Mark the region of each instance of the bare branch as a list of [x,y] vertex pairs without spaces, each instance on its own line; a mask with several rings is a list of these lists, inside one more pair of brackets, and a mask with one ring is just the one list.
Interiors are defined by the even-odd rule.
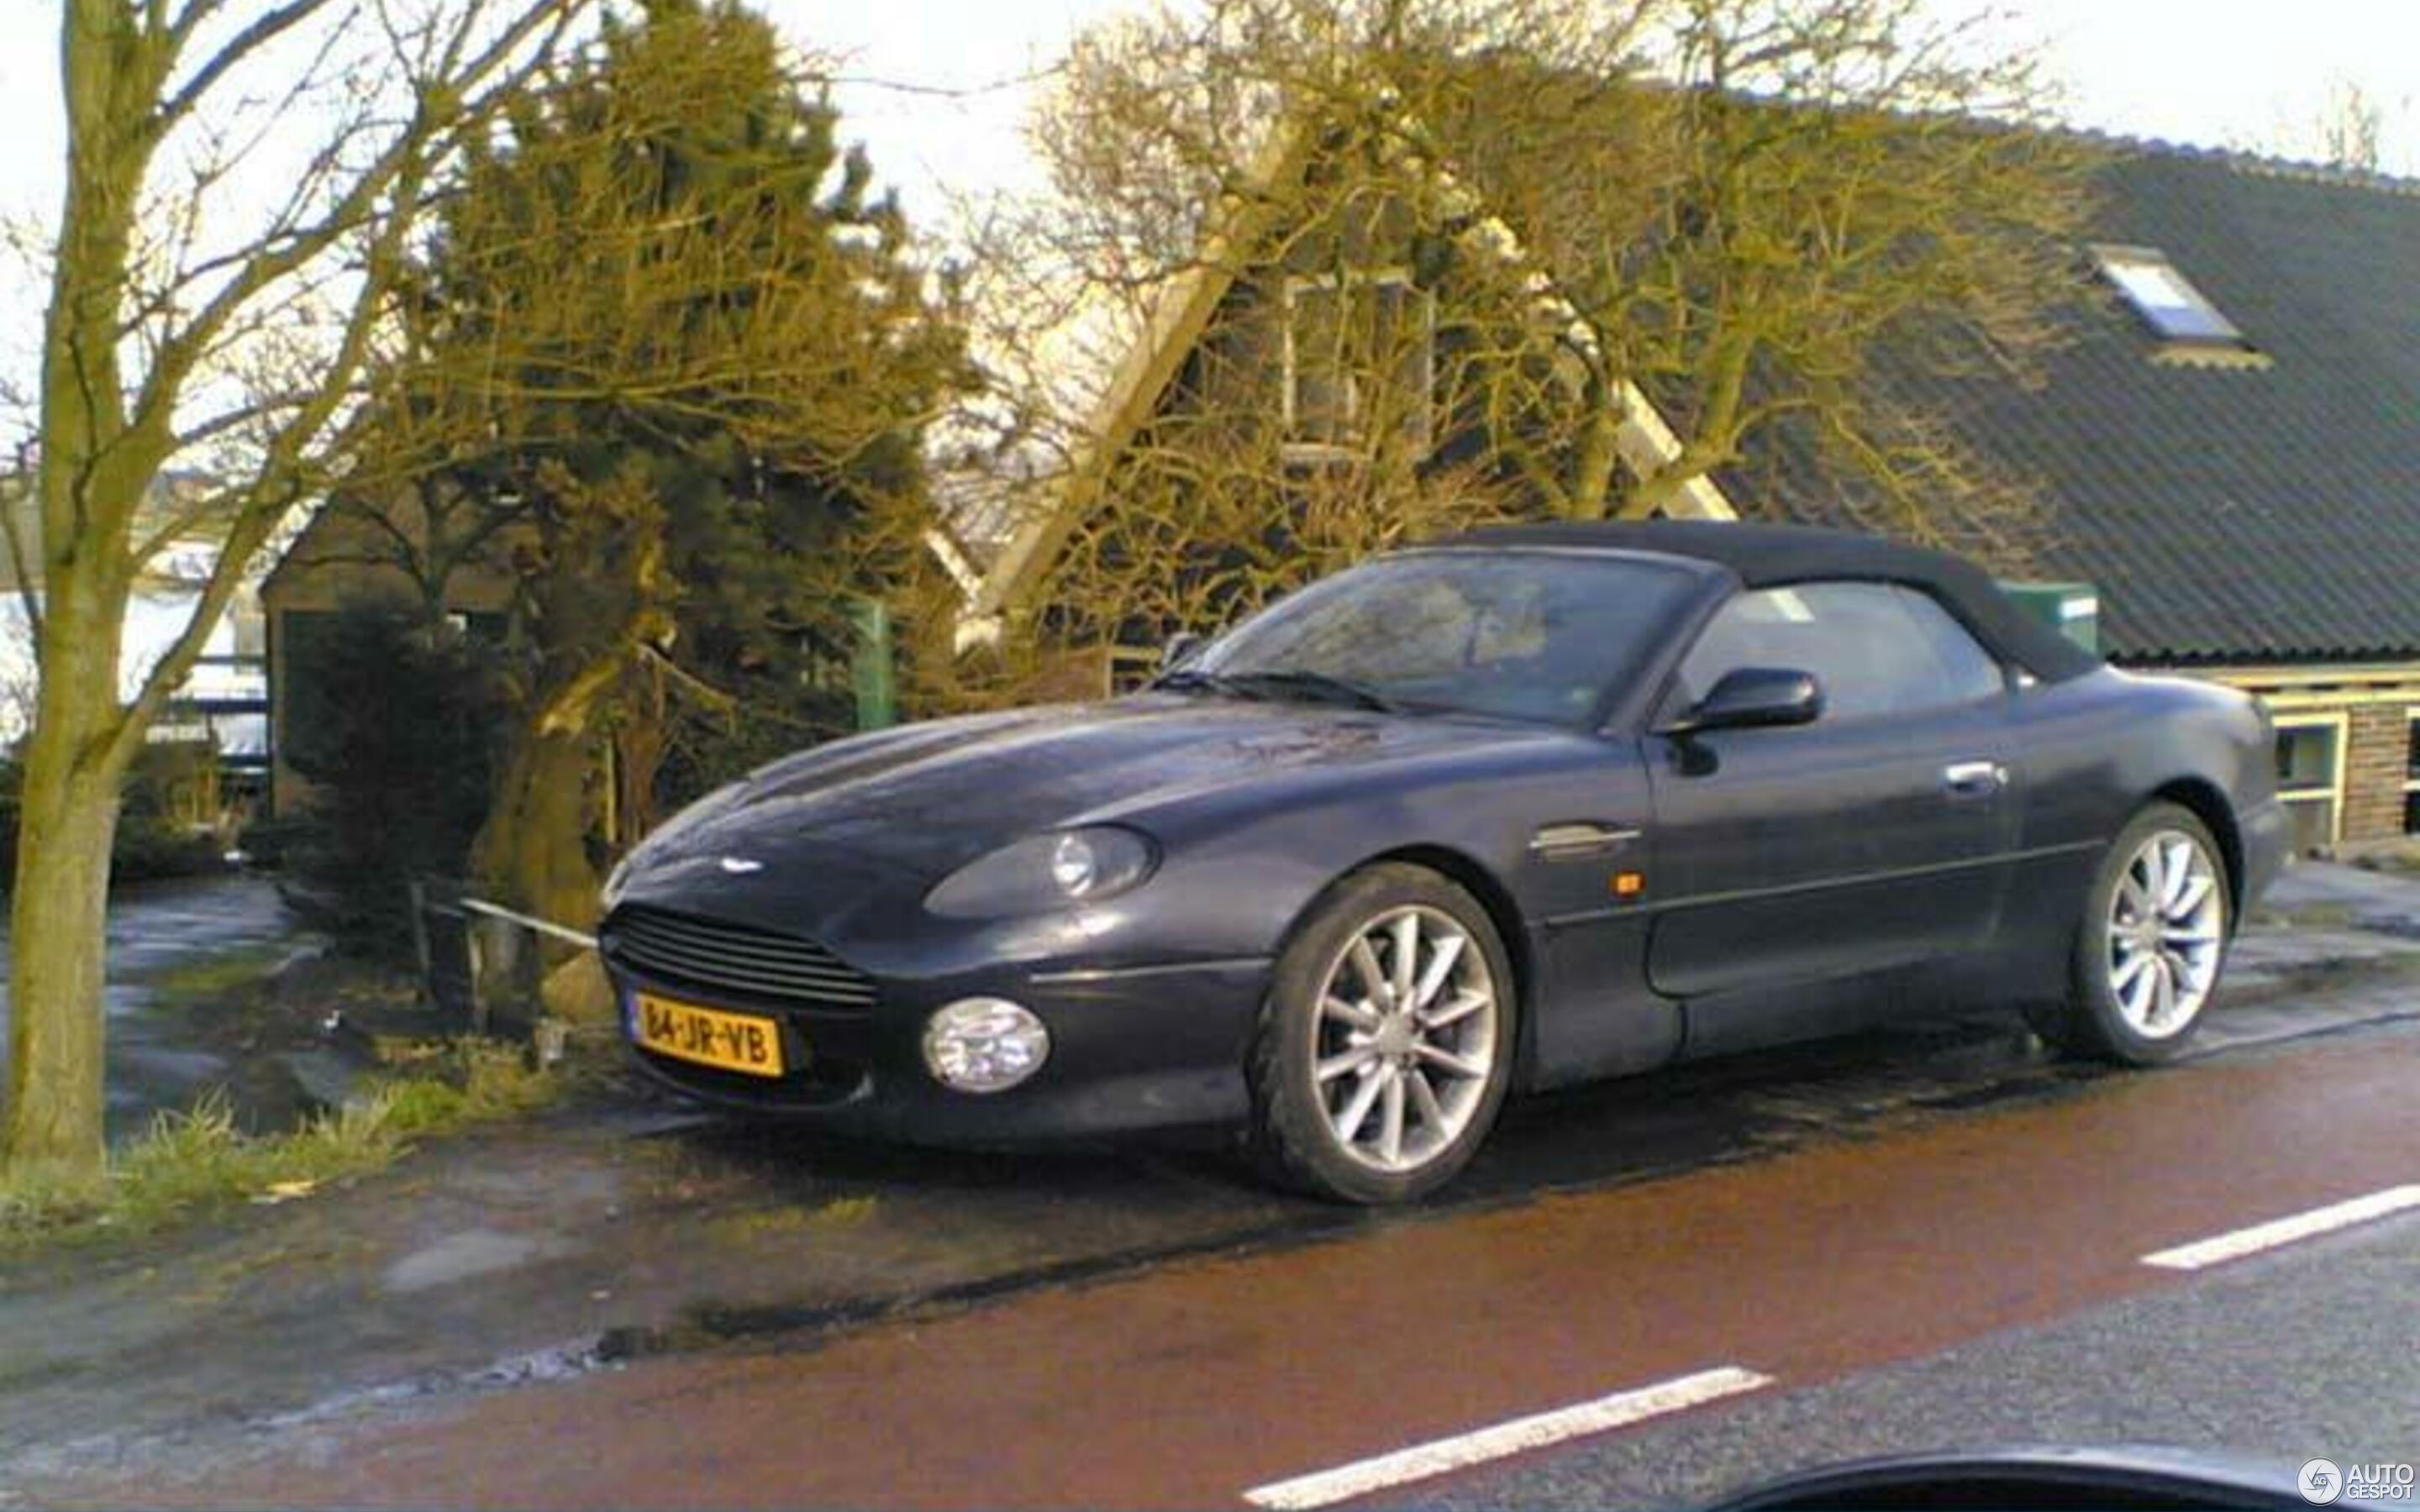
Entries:
[[[2029,57],[1991,54],[1964,21],[1938,22],[1916,0],[1209,0],[1196,8],[1104,23],[1079,39],[1032,131],[1052,185],[1032,204],[987,208],[972,231],[1004,311],[985,344],[1025,391],[1004,407],[1027,453],[1072,452],[1077,463],[1023,487],[1005,510],[1030,521],[985,588],[1047,661],[1051,645],[1097,639],[1151,642],[1174,623],[1217,623],[1386,537],[1494,512],[1592,517],[1723,503],[1714,485],[1789,433],[1889,438],[1862,447],[1826,441],[1842,479],[1931,514],[1922,531],[1950,531],[1959,516],[2014,521],[2022,493],[1885,400],[1875,355],[1944,376],[1980,351],[2020,372],[2054,341],[2084,199],[2081,155],[1993,120],[2026,120],[2042,97]],[[1157,365],[1129,360],[1109,385],[1070,392],[1071,358],[1173,348]],[[1279,118],[1317,149],[1277,174],[1252,157]],[[1435,340],[1407,340],[1396,309],[1433,309]]]
[[[334,0],[285,0],[216,49],[189,78],[165,96],[152,115],[149,127],[155,137],[164,135],[183,121],[221,81],[263,48],[305,23],[327,7]],[[175,29],[174,42],[178,51],[191,36],[191,25],[202,20],[214,6],[194,0]]]
[[[399,182],[423,179],[452,146],[451,134],[467,120],[483,119],[533,72],[582,9],[579,0],[535,0],[466,62],[462,61],[479,8],[468,8],[447,44],[447,60],[456,66],[420,84],[412,119],[370,163],[354,173],[349,187],[316,223],[284,231],[267,244],[255,243],[218,292],[178,331],[166,338],[132,411],[137,426],[162,426],[186,381],[240,310],[264,289],[293,273],[372,220],[383,203],[400,206],[413,203],[396,193]],[[343,140],[339,135],[314,163],[312,175],[330,169]],[[531,39],[551,32],[544,45],[530,51]]]

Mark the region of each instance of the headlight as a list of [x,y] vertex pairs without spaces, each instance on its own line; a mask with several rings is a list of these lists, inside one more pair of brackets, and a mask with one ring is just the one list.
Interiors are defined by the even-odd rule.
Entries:
[[996,918],[1044,912],[1068,905],[1102,901],[1138,886],[1151,875],[1158,860],[1153,841],[1138,832],[1114,825],[1096,825],[1028,837],[967,865],[939,884],[926,897],[926,907],[935,914],[958,918]]
[[1051,1050],[1048,1030],[1032,1012],[1004,998],[963,998],[933,1013],[922,1041],[925,1062],[936,1080],[954,1090],[980,1094],[1002,1091],[1026,1080],[1040,1069]]

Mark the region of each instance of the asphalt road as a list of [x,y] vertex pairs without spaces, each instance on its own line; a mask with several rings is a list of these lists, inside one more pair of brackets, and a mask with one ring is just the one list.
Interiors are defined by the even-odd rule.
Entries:
[[2420,1180],[2420,1031],[2392,1023],[2138,1074],[2062,1083],[1979,1081],[1968,1095],[1917,1101],[1776,1155],[1355,1226],[1324,1239],[1171,1262],[1078,1286],[1040,1286],[980,1304],[648,1361],[550,1385],[261,1429],[242,1451],[53,1490],[60,1504],[1205,1506],[1569,1405],[1722,1369],[1753,1388],[1635,1427],[1379,1492],[1398,1504],[1670,1504],[1836,1454],[2015,1439],[2164,1440],[2286,1456],[2405,1459],[2420,1455],[2420,1364],[2411,1263],[2420,1229],[2408,1215],[2193,1273],[2144,1264],[2148,1254]]
[[1393,1494],[1371,1504],[1444,1508],[1581,1508],[1701,1504],[1791,1471],[1869,1456],[2016,1444],[2163,1443],[2229,1452],[2292,1470],[2314,1457],[2350,1464],[2420,1462],[2420,1219],[2407,1217],[2330,1236],[2164,1288],[2084,1310],[2052,1324],[2009,1330],[1932,1355],[1699,1413]]

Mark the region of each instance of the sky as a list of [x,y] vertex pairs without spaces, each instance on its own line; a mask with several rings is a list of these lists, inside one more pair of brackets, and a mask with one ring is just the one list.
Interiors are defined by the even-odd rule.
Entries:
[[[2420,176],[2420,0],[2300,0],[2289,6],[2237,0],[2001,0],[2009,36],[2045,47],[2051,72],[2068,90],[2067,115],[2080,125],[2173,141],[2295,154],[2309,150],[2310,124],[2335,85],[2355,84],[2386,113],[2385,167]],[[954,198],[1034,182],[1018,127],[1033,85],[1016,83],[1047,66],[1074,30],[1132,2],[1128,0],[757,0],[795,42],[839,57],[845,130],[867,145],[880,177],[896,186],[915,221],[942,224]],[[55,0],[0,0],[0,217],[39,226],[54,214],[60,190]],[[24,379],[39,327],[40,287],[24,267],[0,262],[0,378]],[[1938,0],[1945,10],[1969,11],[1972,0]],[[954,98],[923,91],[972,91]]]
[[[2289,6],[2242,0],[1998,0],[2009,37],[2045,48],[2050,73],[2068,90],[2068,116],[2083,126],[2180,142],[2292,153],[2336,83],[2353,83],[2386,111],[2388,168],[2420,176],[2420,0],[2300,0]],[[1045,66],[1075,26],[1122,8],[1117,0],[894,0],[835,7],[826,0],[760,0],[792,37],[847,55],[849,74],[962,88],[984,86]],[[873,149],[877,168],[902,185],[912,210],[933,207],[932,184],[970,190],[1030,180],[1032,170],[1016,131],[1027,91],[1002,88],[962,100],[939,100],[853,86],[841,102]],[[1976,5],[1941,0],[1944,14],[1967,14]]]

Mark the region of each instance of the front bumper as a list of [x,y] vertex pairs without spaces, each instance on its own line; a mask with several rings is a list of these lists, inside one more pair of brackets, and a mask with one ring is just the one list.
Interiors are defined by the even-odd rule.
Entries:
[[2236,900],[2236,918],[2248,918],[2282,870],[2291,846],[2291,823],[2283,804],[2274,797],[2242,810],[2237,818],[2242,872],[2242,897]]
[[[1140,1130],[1240,1123],[1249,1109],[1243,1068],[1272,966],[1264,957],[1094,968],[1077,961],[1023,963],[928,977],[870,975],[876,1001],[861,1011],[810,1008],[637,972],[607,951],[606,965],[621,1005],[624,1035],[646,1073],[688,1097],[721,1107],[908,1143],[955,1146],[1018,1145]],[[1051,1056],[1032,1079],[999,1093],[954,1092],[934,1080],[923,1059],[922,1035],[932,1011],[974,995],[1009,998],[1040,1016],[1051,1034]],[[775,1079],[714,1069],[660,1055],[638,1044],[633,1026],[635,996],[642,990],[667,999],[770,1019],[779,1026],[788,1073]]]

